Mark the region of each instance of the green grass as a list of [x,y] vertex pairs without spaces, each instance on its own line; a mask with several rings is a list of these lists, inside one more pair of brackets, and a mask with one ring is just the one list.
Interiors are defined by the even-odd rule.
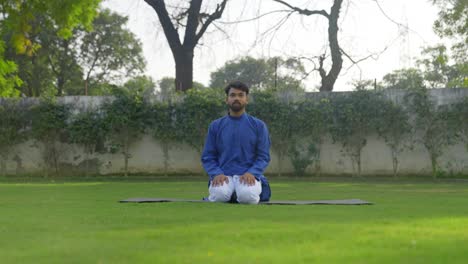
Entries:
[[22,183],[6,182],[0,183],[0,263],[263,263],[468,263],[468,182],[442,183],[418,182],[362,182],[352,181],[320,182],[293,180],[272,181],[273,198],[278,200],[293,199],[297,200],[358,198],[374,202],[371,206],[306,205],[302,206],[259,206],[201,203],[157,203],[149,204],[117,203],[121,199],[135,197],[168,197],[197,199],[206,194],[206,181],[187,180],[183,182],[165,181],[130,182],[73,182],[51,183],[44,182]]

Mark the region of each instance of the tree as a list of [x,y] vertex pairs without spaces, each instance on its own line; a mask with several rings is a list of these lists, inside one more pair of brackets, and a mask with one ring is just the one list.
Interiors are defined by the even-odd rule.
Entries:
[[450,60],[446,50],[446,47],[442,45],[436,45],[436,46],[424,48],[422,53],[424,57],[418,60],[419,66],[423,68],[422,74],[423,72],[424,81],[428,83],[428,87],[433,88],[439,88],[446,87],[450,88],[455,87],[468,87],[468,63],[455,63],[451,65],[449,63]]
[[318,71],[321,78],[321,82],[320,91],[332,91],[335,83],[342,68],[343,59],[342,58],[342,53],[343,53],[338,41],[338,30],[339,32],[338,21],[340,11],[343,0],[334,0],[330,12],[323,10],[313,10],[303,9],[293,6],[286,2],[281,0],[272,0],[288,7],[293,11],[290,12],[297,12],[302,15],[308,16],[315,15],[320,15],[324,17],[328,20],[328,37],[329,45],[331,56],[332,65],[327,74],[327,72],[324,67],[324,62],[326,58],[325,54],[319,56],[319,66]]
[[4,0],[0,5],[0,12],[2,15],[0,22],[1,31],[4,36],[5,30],[12,33],[6,42],[0,41],[0,93],[3,95],[12,96],[20,94],[11,90],[20,85],[18,76],[15,74],[16,70],[15,64],[10,60],[6,60],[3,54],[5,43],[12,46],[18,54],[26,54],[30,56],[40,49],[41,45],[30,38],[33,29],[32,25],[39,16],[46,18],[49,23],[57,28],[58,35],[64,38],[70,37],[73,28],[82,25],[89,29],[97,10],[100,0],[81,0],[73,1],[51,0],[19,0]]
[[17,70],[17,65],[13,61],[9,60],[5,60],[4,55],[4,42],[0,41],[0,97],[14,97],[18,96],[20,92],[16,88],[21,85],[22,81],[16,74]]
[[103,114],[97,109],[88,109],[83,112],[81,112],[72,117],[72,119],[68,128],[70,136],[70,142],[80,145],[84,148],[85,156],[84,162],[85,164],[85,174],[89,176],[90,168],[90,156],[94,154],[99,145],[100,145],[104,142],[105,138],[109,131],[107,125],[104,121]]
[[355,175],[360,176],[362,167],[361,160],[361,154],[363,149],[366,145],[368,136],[376,133],[376,125],[379,119],[378,110],[383,103],[381,96],[373,91],[361,90],[348,95],[338,96],[333,99],[333,122],[330,131],[334,142],[338,142],[342,144],[344,151],[351,159]]
[[204,146],[204,142],[208,129],[210,123],[214,120],[221,117],[225,106],[223,99],[224,91],[209,88],[200,90],[195,89],[191,89],[182,95],[182,101],[175,105],[174,113],[175,123],[174,128],[178,141],[185,143],[194,149],[197,153],[201,155]]
[[102,108],[104,113],[104,121],[111,132],[108,136],[111,144],[112,152],[116,151],[120,151],[124,159],[124,175],[128,177],[128,166],[129,160],[132,156],[130,152],[130,147],[132,144],[140,139],[147,126],[148,106],[142,99],[140,95],[131,94],[128,90],[122,89],[116,91],[116,97],[113,101],[105,103]]
[[411,143],[412,127],[409,121],[409,113],[402,107],[389,100],[381,101],[377,115],[380,118],[376,119],[378,136],[384,139],[386,144],[390,147],[392,159],[393,172],[393,176],[396,177],[399,171],[399,155],[405,150],[411,148]]
[[468,2],[465,0],[433,0],[432,2],[440,8],[439,15],[438,19],[434,23],[434,29],[436,33],[440,36],[445,37],[460,37],[462,42],[465,46],[468,45]]
[[26,130],[27,122],[27,112],[24,108],[24,104],[22,104],[16,100],[11,99],[7,100],[1,101],[0,108],[0,156],[1,159],[0,164],[0,175],[4,175],[6,167],[5,162],[12,153],[13,148],[18,144],[24,142],[27,138],[27,128]]
[[290,58],[285,60],[278,57],[269,58],[267,59],[263,58],[257,59],[248,56],[235,60],[229,61],[222,67],[211,74],[210,87],[223,87],[231,81],[236,80],[242,81],[254,89],[261,90],[292,91],[299,91],[304,90],[302,80],[307,75],[303,65],[298,59]]
[[152,79],[151,77],[145,76],[137,76],[127,81],[124,85],[125,89],[126,89],[131,93],[144,98],[147,98],[153,94],[154,94],[156,84],[155,83]]
[[152,122],[151,127],[153,137],[160,142],[163,151],[164,159],[164,172],[166,176],[169,169],[169,151],[171,147],[171,143],[177,142],[177,134],[173,132],[175,131],[174,117],[174,105],[164,102],[157,102],[151,109],[151,118]]
[[[48,65],[49,47],[48,35],[57,34],[56,30],[47,25],[49,22],[46,17],[38,15],[30,25],[31,29],[28,35],[28,38],[35,43],[41,43],[41,48],[29,53],[17,53],[17,49],[11,45],[8,46],[5,52],[5,57],[9,60],[13,61],[18,67],[17,75],[23,81],[19,88],[22,94],[26,96],[31,96],[38,97],[42,95],[55,95],[55,89],[53,81],[53,73]],[[3,30],[4,35],[4,39],[10,39],[15,33],[7,28]],[[56,38],[61,38],[58,36],[53,36]],[[55,50],[52,46],[51,50]]]
[[90,86],[94,83],[98,83],[109,82],[120,77],[130,77],[137,73],[141,73],[145,67],[145,63],[142,54],[141,44],[129,30],[125,29],[124,25],[127,23],[128,19],[106,9],[99,13],[99,15],[93,22],[93,31],[85,34],[77,41],[81,42],[80,48],[80,52],[78,61],[83,68],[84,76],[84,94],[88,95]]
[[423,88],[421,89],[415,89],[408,92],[404,99],[406,107],[410,110],[413,115],[413,121],[416,131],[421,137],[422,144],[428,152],[431,164],[433,178],[436,178],[441,172],[441,168],[438,161],[439,157],[443,154],[443,148],[454,143],[453,139],[456,138],[456,131],[447,129],[451,115],[446,106],[439,106],[433,101],[427,89]]
[[[215,10],[210,13],[201,10],[203,0],[190,0],[185,7],[176,8],[174,16],[169,14],[165,0],[145,0],[156,12],[173,55],[176,67],[175,86],[177,91],[185,91],[193,87],[193,68],[194,48],[198,45],[200,40],[208,28],[213,22],[221,17],[225,9],[228,0],[223,0],[217,4]],[[179,28],[185,28],[183,42],[181,39],[179,33]]]
[[56,93],[57,96],[82,94],[80,87],[81,87],[83,80],[83,70],[78,61],[78,54],[79,50],[77,37],[81,32],[85,32],[82,28],[73,29],[73,35],[69,38],[62,38],[57,35],[54,29],[43,34],[43,43],[45,43],[43,50],[48,62],[47,64],[50,69],[53,76]]
[[423,73],[418,69],[412,68],[407,69],[402,69],[396,70],[391,73],[385,75],[381,84],[380,84],[382,88],[387,89],[407,89],[411,90],[420,89],[425,87]]
[[456,134],[460,141],[464,143],[466,151],[468,151],[468,122],[465,121],[468,116],[468,97],[464,97],[460,102],[458,102],[452,106],[453,108],[451,116],[449,120],[449,125],[448,129],[452,129]]
[[[159,88],[157,93],[159,97],[162,101],[168,102],[173,100],[175,97],[177,93],[176,94],[175,82],[175,78],[169,77],[164,77],[158,81],[158,84]],[[193,82],[193,88],[198,90],[207,88],[201,83],[194,81]]]
[[290,158],[296,173],[300,176],[300,175],[304,174],[308,166],[315,164],[315,174],[320,176],[321,170],[320,164],[322,144],[325,136],[329,129],[330,119],[331,115],[330,113],[332,109],[330,104],[330,100],[326,98],[323,98],[319,100],[321,101],[307,100],[291,106],[294,107],[294,115],[288,120],[284,120],[285,123],[290,125],[294,136],[293,144],[291,144],[289,151]]
[[50,168],[54,169],[57,176],[60,168],[60,159],[63,155],[63,150],[61,144],[67,136],[67,123],[70,113],[70,106],[58,103],[55,101],[48,99],[47,100],[41,101],[40,104],[31,107],[32,117],[32,123],[31,128],[33,137],[38,142],[42,143],[43,149],[43,156],[46,168],[45,171],[46,175],[48,177]]
[[433,4],[437,5],[440,9],[438,18],[434,23],[434,31],[441,37],[445,37],[450,38],[456,42],[451,46],[452,58],[455,62],[459,71],[462,73],[461,78],[464,87],[468,87],[468,59],[465,52],[468,50],[468,2],[465,0],[432,0]]

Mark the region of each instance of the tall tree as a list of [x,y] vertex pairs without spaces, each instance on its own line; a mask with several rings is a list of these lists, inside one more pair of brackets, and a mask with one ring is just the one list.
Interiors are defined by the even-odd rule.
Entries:
[[423,73],[418,69],[412,68],[407,69],[403,69],[395,70],[391,73],[387,74],[383,77],[383,82],[379,86],[385,89],[404,89],[415,90],[425,88],[424,81]]
[[[100,0],[81,0],[73,1],[51,0],[3,0],[0,4],[0,12],[2,19],[0,19],[0,27],[3,35],[5,29],[13,33],[5,43],[14,47],[17,53],[31,55],[39,49],[41,45],[33,41],[30,37],[33,28],[31,26],[39,15],[47,18],[57,29],[60,36],[65,38],[70,37],[72,29],[82,24],[89,29],[97,10]],[[6,60],[3,55],[4,42],[0,40],[0,94],[5,95],[18,95],[18,92],[14,92],[12,89],[19,84],[18,76],[15,74],[17,67],[11,60]]]
[[440,9],[438,19],[435,21],[434,26],[436,33],[443,37],[458,37],[464,42],[465,48],[468,43],[468,2],[465,0],[432,0],[433,4],[437,5]]
[[332,64],[330,70],[327,72],[324,67],[324,62],[326,58],[325,54],[319,56],[319,66],[318,71],[321,78],[321,82],[320,91],[332,91],[335,83],[342,68],[343,61],[342,56],[342,50],[339,45],[338,38],[338,33],[339,29],[338,24],[338,20],[343,0],[334,0],[330,12],[323,10],[313,10],[303,9],[291,5],[285,1],[279,0],[272,0],[290,8],[292,12],[296,12],[302,15],[308,16],[315,15],[320,15],[324,17],[328,20],[328,38]]
[[432,0],[433,4],[437,5],[440,9],[438,18],[434,24],[434,31],[441,37],[446,37],[451,39],[456,43],[451,46],[452,54],[451,58],[455,61],[459,72],[461,70],[461,82],[464,87],[468,87],[468,58],[466,55],[468,48],[468,1],[464,0]]
[[85,34],[79,40],[81,43],[80,48],[80,52],[78,60],[83,67],[84,75],[84,95],[88,94],[89,87],[91,80],[110,81],[118,77],[130,77],[143,71],[145,64],[142,54],[141,43],[136,39],[135,35],[124,27],[129,19],[112,12],[105,8],[93,22],[93,31]]
[[422,72],[425,80],[430,88],[457,87],[468,87],[468,61],[462,62],[456,59],[452,61],[447,53],[447,48],[443,45],[436,45],[436,46],[424,48],[422,52],[423,57],[417,61],[418,65],[424,70]]
[[[188,6],[175,9],[175,13],[171,16],[168,11],[165,0],[145,0],[156,12],[173,55],[176,67],[175,86],[177,91],[185,91],[193,87],[193,66],[194,50],[202,37],[208,28],[213,22],[221,17],[225,9],[228,0],[223,0],[217,4],[213,12],[206,12],[201,10],[203,0],[192,0],[187,2]],[[185,28],[183,42],[179,34],[180,28]]]

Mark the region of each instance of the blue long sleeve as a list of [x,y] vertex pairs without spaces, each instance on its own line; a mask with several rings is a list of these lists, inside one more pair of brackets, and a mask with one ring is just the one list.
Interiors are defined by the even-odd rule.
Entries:
[[254,175],[258,179],[264,172],[270,161],[270,143],[271,145],[269,134],[266,125],[262,122],[262,126],[259,130],[258,141],[256,149],[256,159],[252,167],[249,168],[248,172]]
[[202,163],[205,170],[208,174],[210,178],[211,179],[220,174],[224,174],[224,173],[219,166],[218,155],[218,153],[216,147],[216,135],[214,131],[213,130],[213,125],[212,123],[209,127],[207,136],[206,137],[204,149],[202,155]]

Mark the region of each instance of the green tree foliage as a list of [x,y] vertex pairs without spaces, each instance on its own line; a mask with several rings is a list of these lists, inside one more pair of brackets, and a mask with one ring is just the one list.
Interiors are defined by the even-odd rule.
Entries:
[[411,90],[405,97],[405,104],[414,116],[415,121],[413,121],[416,133],[421,135],[421,142],[427,151],[431,162],[432,172],[433,177],[435,178],[442,172],[438,160],[443,153],[443,149],[447,146],[454,143],[455,131],[451,131],[447,129],[450,112],[445,106],[438,106],[430,97],[427,89]]
[[116,98],[112,101],[106,103],[102,106],[104,114],[104,121],[112,133],[109,134],[109,141],[111,145],[111,151],[114,152],[120,151],[124,158],[124,172],[125,176],[128,176],[128,164],[129,160],[132,156],[130,152],[130,146],[141,138],[147,127],[148,123],[148,106],[141,96],[133,94],[124,89],[116,90]]
[[[0,21],[1,33],[4,37],[7,31],[9,32],[7,41],[0,41],[0,47],[6,43],[13,48],[16,53],[31,56],[41,48],[41,44],[32,37],[39,33],[37,25],[39,20],[43,19],[46,23],[44,25],[49,28],[53,26],[57,31],[58,35],[64,38],[71,37],[73,28],[81,25],[89,29],[97,10],[100,0],[83,0],[73,1],[51,0],[30,0],[26,1],[22,0],[3,0],[0,5],[0,13],[3,15]],[[20,94],[17,92],[12,92],[13,87],[19,86],[18,76],[15,75],[15,68],[14,63],[10,60],[5,60],[2,48],[0,48],[0,94],[8,96],[14,96]]]
[[462,74],[458,78],[458,82],[464,85],[462,87],[468,87],[468,58],[465,53],[468,49],[468,2],[465,0],[433,0],[432,2],[440,8],[438,19],[434,22],[434,29],[437,34],[442,37],[446,37],[451,39],[456,43],[451,46],[452,58],[455,62],[456,70]]
[[0,97],[15,97],[19,96],[20,92],[16,88],[21,85],[22,81],[17,75],[17,65],[13,61],[9,60],[5,60],[4,56],[4,52],[5,46],[4,42],[0,41]]
[[425,88],[423,74],[419,69],[411,68],[408,69],[402,69],[396,70],[384,76],[381,84],[379,85],[383,88],[388,89],[407,89],[411,90]]
[[[290,146],[288,153],[295,171],[296,175],[300,176],[304,174],[308,166],[315,164],[315,174],[319,175],[321,172],[320,164],[321,152],[321,147],[325,136],[328,132],[328,128],[331,116],[331,107],[329,99],[323,97],[320,101],[308,100],[299,103],[294,107],[295,111],[293,119],[289,121],[290,126],[292,126],[293,140],[294,144]],[[288,119],[284,121],[288,124]]]
[[208,88],[203,90],[191,89],[184,94],[183,94],[180,102],[175,107],[175,132],[179,141],[187,144],[200,154],[202,151],[204,146],[204,142],[208,129],[210,123],[223,115],[223,109],[225,109],[224,98],[224,92],[220,89],[214,89]]
[[[135,38],[134,34],[124,27],[128,20],[128,17],[123,17],[104,8],[99,14],[93,22],[93,30],[78,39],[81,43],[78,61],[83,68],[84,76],[84,94],[87,95],[89,90],[93,90],[93,83],[112,82],[112,80],[124,77],[128,77],[140,73],[144,70],[145,64],[142,54],[141,43]],[[89,94],[99,94],[99,92],[89,92]]]
[[142,98],[147,98],[152,95],[154,94],[155,87],[156,85],[152,78],[148,76],[137,76],[127,81],[124,85],[125,89],[127,89],[130,93],[138,95],[144,97]]
[[164,160],[164,172],[166,176],[169,169],[169,151],[172,143],[177,143],[177,139],[176,128],[174,117],[174,106],[165,102],[160,102],[153,105],[151,109],[151,131],[154,138],[159,141],[161,145],[163,150]]
[[303,91],[304,87],[301,80],[306,76],[305,68],[299,60],[291,58],[286,60],[278,57],[275,57],[267,59],[263,58],[257,59],[248,56],[235,60],[229,61],[222,67],[211,74],[210,86],[220,88],[224,86],[231,81],[236,80],[242,81],[248,85],[254,90],[290,91]]
[[278,156],[278,162],[279,166],[278,171],[278,175],[281,175],[283,168],[283,162],[289,152],[296,142],[295,134],[297,127],[294,125],[299,125],[298,121],[294,119],[298,117],[295,107],[291,107],[292,102],[289,104],[278,99],[276,94],[269,91],[258,91],[253,94],[253,102],[247,110],[253,115],[264,121],[267,125],[270,133],[272,148]]
[[424,57],[418,60],[418,64],[423,68],[422,72],[425,82],[429,84],[427,86],[431,88],[442,88],[446,87],[450,88],[455,87],[468,87],[468,63],[456,63],[450,64],[450,60],[446,50],[446,46],[441,45],[425,48],[422,53]]
[[5,172],[5,163],[8,158],[11,154],[14,147],[18,144],[25,141],[27,138],[27,130],[26,128],[28,124],[28,116],[27,111],[24,111],[23,104],[20,103],[20,101],[11,99],[12,100],[0,100],[0,150],[1,166],[0,175],[3,175]]
[[412,133],[413,133],[409,118],[409,113],[402,107],[389,100],[380,101],[377,115],[379,118],[375,119],[377,131],[379,136],[384,139],[386,144],[390,147],[392,159],[393,172],[393,176],[397,177],[399,169],[399,157],[402,152],[412,147]]
[[104,145],[103,144],[109,132],[108,126],[104,121],[104,117],[102,112],[96,109],[89,109],[72,116],[70,124],[68,128],[69,132],[70,142],[80,145],[84,148],[85,158],[85,172],[87,176],[90,171],[90,156],[94,154],[100,145]]
[[449,125],[447,129],[454,131],[459,140],[463,141],[468,152],[468,121],[467,123],[468,117],[468,97],[465,97],[459,102],[453,105],[450,118],[448,119]]
[[466,46],[468,42],[468,2],[465,0],[433,0],[432,2],[440,8],[439,15],[438,19],[435,21],[434,26],[435,31],[441,36],[452,37],[460,37],[465,43]]
[[374,90],[376,89],[376,85],[374,80],[362,79],[364,80],[355,80],[351,82],[351,83],[356,91],[363,90]]
[[[175,86],[175,78],[171,77],[164,77],[158,81],[158,85],[159,89],[158,88],[157,94],[160,99],[161,100],[165,102],[169,102],[174,100],[176,96],[177,92]],[[198,90],[207,88],[203,85],[204,84],[194,81],[193,81],[193,88]]]
[[33,138],[38,142],[42,143],[43,149],[43,156],[46,167],[45,172],[47,177],[49,174],[49,169],[53,167],[55,174],[59,174],[60,157],[64,154],[61,143],[65,141],[67,137],[67,121],[70,115],[70,107],[51,100],[43,100],[40,104],[31,107],[32,119],[32,126],[31,126]]
[[373,91],[362,90],[343,96],[338,96],[334,98],[332,103],[333,107],[333,122],[330,130],[333,140],[342,144],[344,151],[351,159],[356,176],[361,176],[361,157],[362,149],[367,145],[367,138],[377,132],[378,115],[380,107],[384,101],[380,94]]

